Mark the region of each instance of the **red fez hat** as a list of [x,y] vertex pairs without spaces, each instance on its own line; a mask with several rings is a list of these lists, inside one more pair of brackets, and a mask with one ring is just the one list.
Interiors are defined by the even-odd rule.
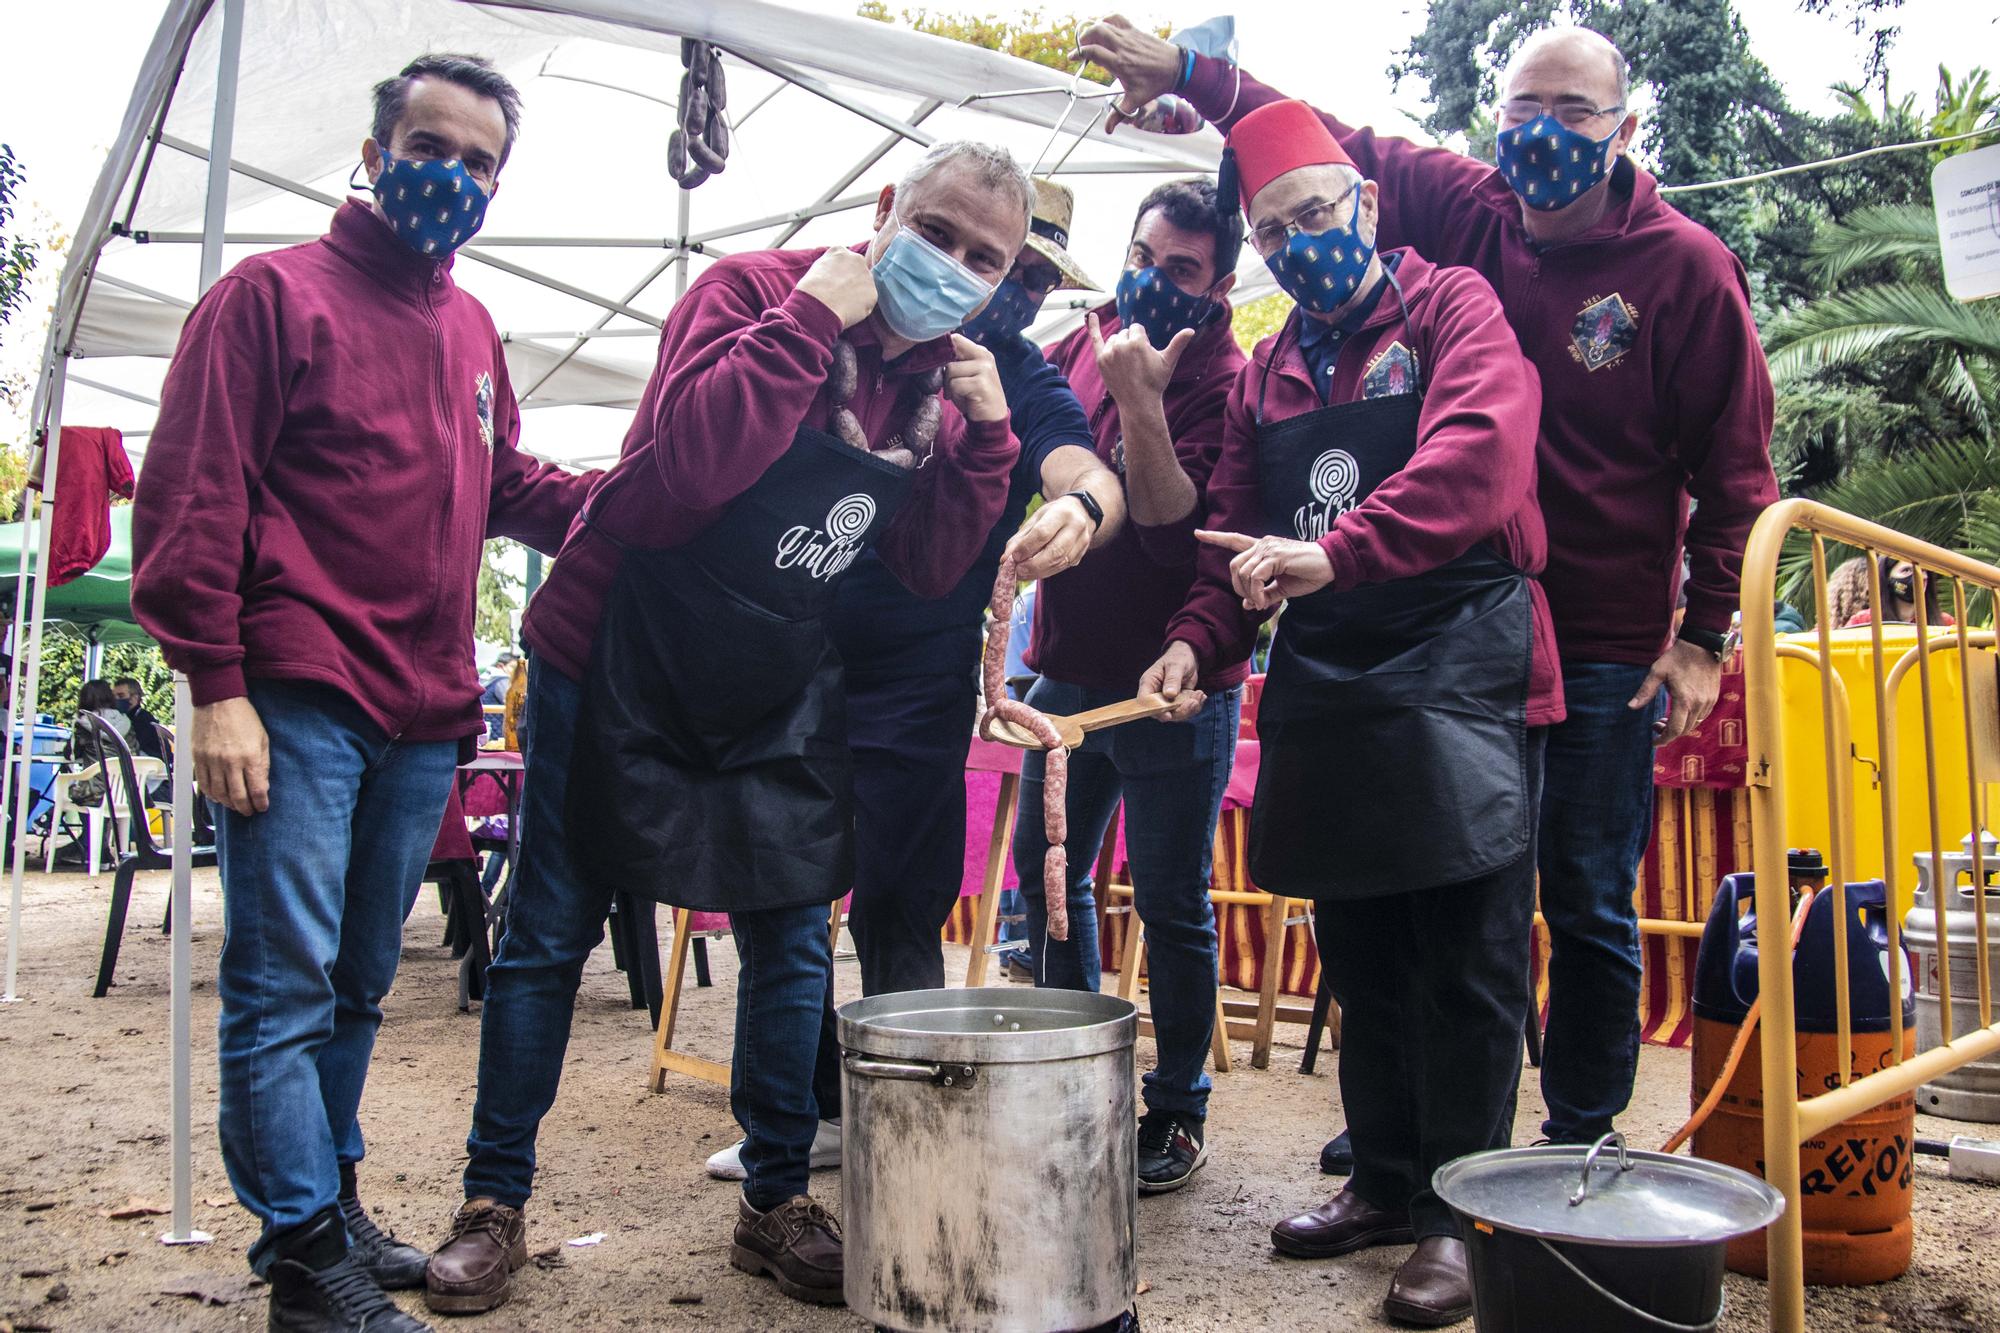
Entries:
[[1267,183],[1298,167],[1322,165],[1355,165],[1316,113],[1304,101],[1288,100],[1265,105],[1240,118],[1228,135],[1225,152],[1234,158],[1234,172],[1245,208]]

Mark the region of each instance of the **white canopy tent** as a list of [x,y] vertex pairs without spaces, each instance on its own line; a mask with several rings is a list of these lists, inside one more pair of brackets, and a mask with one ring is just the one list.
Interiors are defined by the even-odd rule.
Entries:
[[[145,438],[164,369],[188,308],[228,265],[250,252],[318,237],[343,196],[369,124],[368,88],[421,50],[486,54],[523,89],[525,127],[481,236],[462,251],[454,273],[496,316],[524,414],[523,447],[575,467],[610,461],[651,368],[663,313],[708,261],[736,250],[853,241],[867,233],[874,196],[934,140],[964,136],[1003,144],[1077,191],[1071,251],[1102,282],[1118,271],[1136,202],[1163,178],[1213,170],[1220,144],[1212,130],[1181,138],[1097,131],[1101,91],[1026,61],[884,24],[749,0],[170,0],[63,270],[31,419],[41,440],[53,442],[66,415]],[[174,1194],[169,1243],[206,1239],[191,1229],[189,1078],[190,764],[175,770],[172,985]],[[711,41],[725,53],[733,147],[728,170],[691,192],[676,189],[664,170],[684,36]],[[26,517],[14,642],[25,642],[8,734],[38,696],[43,587],[27,588],[27,548],[37,537],[45,568],[58,451],[46,450],[46,487]],[[14,838],[5,998],[14,999],[25,845]],[[0,810],[22,829],[29,808],[25,748],[0,777]],[[1063,292],[1032,332],[1045,340],[1075,323],[1082,302]],[[1246,254],[1239,293],[1270,291],[1264,269]],[[176,720],[191,716],[185,680],[176,681]]]

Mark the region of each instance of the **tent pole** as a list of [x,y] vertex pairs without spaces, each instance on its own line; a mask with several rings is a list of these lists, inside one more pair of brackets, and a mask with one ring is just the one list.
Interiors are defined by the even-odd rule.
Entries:
[[691,190],[684,187],[678,190],[678,211],[676,256],[674,260],[675,272],[675,298],[676,304],[685,293],[688,281],[688,252],[687,248],[691,209]]
[[[59,468],[62,405],[67,360],[58,356],[49,367],[41,490],[36,490],[22,529],[23,560],[31,539],[36,543],[37,554],[29,599],[17,598],[16,677],[21,683],[20,719],[23,737],[13,774],[14,815],[10,827],[14,833],[9,899],[9,924],[4,992],[0,992],[0,1002],[18,1002],[17,982],[23,890],[26,862],[26,835],[32,803],[33,720],[39,692],[43,620],[52,524],[50,520]],[[19,601],[31,600],[25,646],[19,635]],[[10,746],[14,710],[10,699]]]
[[[191,1100],[192,846],[192,759],[195,742],[191,694],[185,673],[175,672],[175,734],[188,740],[177,748],[172,791],[173,819],[170,903],[176,927],[171,936],[170,1043],[172,1056],[171,1101],[172,1189],[170,1229],[159,1238],[167,1245],[208,1243],[213,1237],[192,1227]],[[204,295],[221,275],[244,16],[244,0],[222,0],[222,26],[210,146],[199,288]]]
[[102,674],[104,644],[98,639],[98,628],[94,625],[86,629],[86,645],[83,677],[86,681],[97,678]]

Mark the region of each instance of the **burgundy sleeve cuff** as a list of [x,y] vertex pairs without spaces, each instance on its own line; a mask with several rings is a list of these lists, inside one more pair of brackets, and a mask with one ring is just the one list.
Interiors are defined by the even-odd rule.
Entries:
[[1164,646],[1177,641],[1187,644],[1194,654],[1200,676],[1206,678],[1215,672],[1220,649],[1215,637],[1209,626],[1196,619],[1184,615],[1169,623]]
[[1724,634],[1729,630],[1737,604],[1728,599],[1690,595],[1682,623],[1684,627],[1709,633]]
[[827,304],[810,294],[796,288],[785,297],[779,308],[797,322],[805,332],[829,348],[845,329],[839,317]]
[[1333,588],[1350,588],[1370,582],[1361,564],[1352,542],[1345,533],[1336,528],[1318,541],[1329,558],[1333,572]]
[[229,665],[188,672],[193,704],[200,707],[234,698],[247,696],[247,683],[240,662]]
[[962,445],[971,451],[990,454],[996,456],[1017,454],[1019,447],[1012,434],[1010,415],[991,421],[967,421]]

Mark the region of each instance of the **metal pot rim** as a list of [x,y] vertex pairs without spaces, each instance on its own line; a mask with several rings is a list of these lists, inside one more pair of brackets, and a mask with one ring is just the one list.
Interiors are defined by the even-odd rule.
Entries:
[[[1132,1047],[1137,1035],[1137,1009],[1131,1002],[1099,992],[1011,987],[951,988],[880,995],[850,1002],[837,1008],[839,1044],[846,1050],[877,1057],[984,1064],[1025,1064],[1090,1057]],[[983,1011],[1061,1013],[1075,1020],[1062,1027],[1025,1030],[952,1030],[941,1026],[897,1021],[908,1016]]]

